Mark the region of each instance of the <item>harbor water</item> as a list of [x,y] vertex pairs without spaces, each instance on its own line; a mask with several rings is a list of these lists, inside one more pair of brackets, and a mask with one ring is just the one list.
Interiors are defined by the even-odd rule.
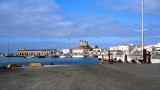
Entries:
[[9,64],[13,64],[17,63],[15,64],[20,64],[24,66],[29,66],[30,63],[41,63],[43,65],[48,65],[52,64],[59,65],[71,65],[86,64],[98,64],[101,62],[97,59],[99,58],[31,58],[15,57],[1,57],[0,60],[0,65],[5,66],[7,66]]

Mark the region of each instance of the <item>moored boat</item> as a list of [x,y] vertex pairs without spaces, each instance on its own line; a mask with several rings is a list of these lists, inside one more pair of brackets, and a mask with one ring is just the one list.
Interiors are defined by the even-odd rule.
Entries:
[[61,55],[58,57],[63,58],[70,58],[72,56],[66,55]]
[[73,58],[82,58],[86,56],[83,55],[72,55]]
[[46,56],[44,55],[39,55],[41,56],[37,56],[37,58],[46,58]]

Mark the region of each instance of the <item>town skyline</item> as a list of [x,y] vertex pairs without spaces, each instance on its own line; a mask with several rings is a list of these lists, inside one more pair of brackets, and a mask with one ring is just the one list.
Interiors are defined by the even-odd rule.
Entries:
[[[10,50],[15,51],[21,48],[36,48],[34,49],[42,48],[46,48],[61,49],[65,47],[66,42],[70,43],[71,48],[77,47],[79,40],[84,40],[89,41],[89,45],[98,45],[98,46],[106,49],[117,44],[141,44],[141,0],[118,0],[120,1],[112,0],[113,1],[105,0],[81,0],[77,1],[73,0],[25,0],[1,0],[0,3],[0,43],[0,52],[7,52],[8,38],[10,45]],[[144,10],[145,15],[144,20],[145,28],[144,32],[145,36],[145,45],[158,43],[160,38],[160,24],[159,26],[160,20],[160,11],[159,0],[145,0],[145,12]]]

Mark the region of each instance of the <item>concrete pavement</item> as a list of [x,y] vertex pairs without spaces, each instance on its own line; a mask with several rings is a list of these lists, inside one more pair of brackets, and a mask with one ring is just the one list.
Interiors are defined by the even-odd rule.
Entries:
[[160,64],[132,64],[120,63],[112,64],[104,63],[106,64],[98,65],[77,65],[67,66],[46,67],[34,68],[17,68],[2,70],[1,68],[0,73],[0,90],[160,90]]

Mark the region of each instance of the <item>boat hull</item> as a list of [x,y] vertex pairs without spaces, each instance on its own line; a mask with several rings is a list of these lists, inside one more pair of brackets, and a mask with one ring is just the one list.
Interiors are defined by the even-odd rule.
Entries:
[[72,56],[72,58],[84,58],[84,56],[82,55],[75,55],[77,56]]

